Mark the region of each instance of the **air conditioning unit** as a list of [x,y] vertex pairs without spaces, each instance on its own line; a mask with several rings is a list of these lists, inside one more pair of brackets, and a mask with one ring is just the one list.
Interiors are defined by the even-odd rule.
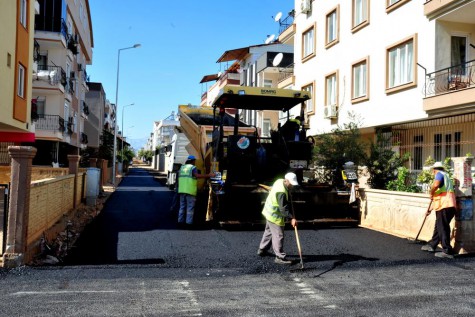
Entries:
[[336,104],[331,104],[333,105],[326,105],[324,108],[324,118],[331,119],[337,118],[338,116],[338,109]]
[[303,13],[307,13],[311,11],[312,7],[312,0],[301,0],[301,12]]

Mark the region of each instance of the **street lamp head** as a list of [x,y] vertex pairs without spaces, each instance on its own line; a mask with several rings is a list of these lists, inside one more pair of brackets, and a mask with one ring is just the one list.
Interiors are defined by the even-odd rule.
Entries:
[[141,44],[136,44],[132,47],[134,48],[138,48],[141,47]]

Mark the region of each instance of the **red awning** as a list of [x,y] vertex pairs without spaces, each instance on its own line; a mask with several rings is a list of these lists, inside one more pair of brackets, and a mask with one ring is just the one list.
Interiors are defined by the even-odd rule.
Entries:
[[0,131],[0,142],[35,142],[35,134],[30,132],[4,132]]

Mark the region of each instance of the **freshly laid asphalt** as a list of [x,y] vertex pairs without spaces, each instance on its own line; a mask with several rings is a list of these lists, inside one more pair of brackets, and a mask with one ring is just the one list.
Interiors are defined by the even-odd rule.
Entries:
[[336,228],[332,227],[300,228],[299,233],[303,253],[304,269],[300,267],[294,231],[288,228],[284,247],[294,264],[290,266],[275,264],[272,256],[260,257],[256,254],[263,227],[252,230],[228,230],[218,227],[203,227],[192,230],[176,228],[176,214],[169,210],[174,193],[165,187],[156,172],[142,168],[133,168],[109,199],[99,216],[88,225],[65,262],[58,266],[42,267],[22,267],[10,270],[0,270],[0,316],[182,316],[372,316],[475,316],[475,257],[463,256],[452,259],[441,259],[420,250],[421,245],[410,241],[363,228]]

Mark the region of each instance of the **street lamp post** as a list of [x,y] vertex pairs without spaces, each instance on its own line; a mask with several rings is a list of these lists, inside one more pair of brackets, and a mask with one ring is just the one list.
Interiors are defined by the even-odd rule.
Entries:
[[122,158],[123,160],[124,148],[124,130],[125,132],[124,125],[124,109],[129,106],[133,106],[134,104],[133,102],[132,104],[126,105],[122,107],[122,121],[121,126],[122,136],[121,134],[122,139],[121,150]]
[[[115,121],[114,130],[113,155],[112,180],[113,186],[115,189],[116,183],[116,166],[117,144],[117,121],[116,119]],[[123,50],[131,49],[133,48],[137,48],[141,46],[141,44],[132,45],[134,46],[119,49],[118,51],[117,66],[116,87],[115,105],[116,109],[116,113],[117,115],[118,106],[118,98],[119,80],[119,76],[120,56],[120,52]],[[117,116],[116,117],[117,120]]]

